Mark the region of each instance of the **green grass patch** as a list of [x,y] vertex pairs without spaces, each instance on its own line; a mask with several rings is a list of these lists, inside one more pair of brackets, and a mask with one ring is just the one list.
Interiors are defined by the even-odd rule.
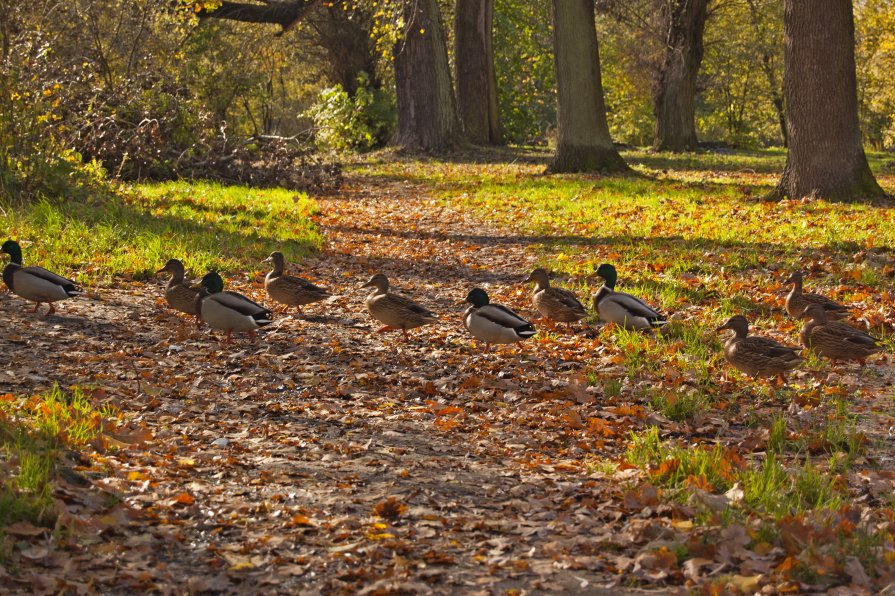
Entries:
[[205,182],[181,181],[140,185],[118,194],[101,195],[81,201],[44,201],[0,204],[0,216],[6,236],[22,242],[25,264],[38,264],[87,284],[109,283],[114,278],[147,279],[171,257],[179,258],[199,276],[210,269],[241,271],[256,266],[274,250],[280,250],[290,259],[300,258],[319,248],[323,240],[310,218],[317,210],[317,204],[304,194],[280,189],[256,189]]
[[[656,427],[651,427],[645,431],[632,434],[627,455],[628,461],[644,470],[651,481],[657,485],[671,490],[674,496],[684,501],[694,488],[716,493],[726,492],[737,482],[743,490],[743,503],[749,510],[778,519],[784,516],[812,511],[836,509],[844,503],[844,490],[835,474],[814,465],[806,458],[801,466],[793,470],[787,469],[776,452],[770,450],[762,462],[751,465],[731,450],[721,445],[682,446],[672,441],[662,440]],[[779,425],[772,431],[779,435]]]
[[0,534],[5,525],[24,520],[40,525],[51,526],[55,518],[52,506],[53,487],[60,450],[82,448],[99,436],[107,420],[117,417],[117,413],[109,408],[96,408],[87,392],[76,386],[68,393],[56,386],[48,392],[24,398],[16,398],[8,394],[0,396],[0,467],[4,472],[0,477]]

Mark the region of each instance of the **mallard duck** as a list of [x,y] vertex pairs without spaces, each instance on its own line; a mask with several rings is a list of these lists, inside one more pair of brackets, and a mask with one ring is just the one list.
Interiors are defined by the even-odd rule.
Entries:
[[324,300],[331,297],[331,293],[324,289],[300,277],[284,274],[285,260],[282,252],[274,251],[264,262],[273,262],[273,270],[266,275],[264,282],[265,288],[271,299],[287,306],[295,306],[298,310],[299,314],[303,316],[301,306]]
[[370,287],[374,288],[364,302],[372,318],[386,325],[378,330],[378,332],[400,329],[403,333],[405,340],[409,339],[407,330],[435,322],[438,318],[433,312],[406,297],[389,292],[389,281],[385,275],[377,273],[361,288]]
[[602,320],[606,322],[611,322],[630,330],[647,330],[651,332],[652,328],[662,327],[668,321],[659,313],[641,300],[629,294],[614,291],[617,278],[616,268],[609,264],[601,264],[596,271],[596,275],[604,279],[604,284],[593,298],[594,309]]
[[727,329],[734,331],[734,335],[727,339],[724,346],[724,357],[727,362],[742,372],[754,377],[771,377],[776,376],[785,383],[785,373],[798,366],[804,359],[798,355],[797,348],[785,346],[769,338],[758,336],[748,336],[748,320],[742,315],[734,315],[725,324],[718,328],[717,332]]
[[564,289],[550,286],[547,270],[540,268],[536,268],[523,283],[534,282],[535,286],[532,296],[532,302],[541,315],[549,319],[560,322],[571,323],[579,320],[586,316],[586,309],[571,291]]
[[491,343],[514,343],[534,336],[536,331],[533,325],[505,306],[498,304],[490,303],[487,293],[478,287],[469,292],[465,301],[471,304],[464,312],[463,317],[464,325],[475,338],[485,342],[485,353],[489,352]]
[[836,320],[845,318],[849,316],[849,309],[845,306],[822,295],[814,293],[803,293],[803,275],[801,271],[794,271],[784,283],[794,285],[786,298],[785,307],[789,315],[796,319],[800,318],[809,304],[818,304],[826,311],[828,319]]
[[866,358],[882,350],[882,347],[877,344],[877,339],[861,330],[840,321],[828,321],[829,314],[821,304],[809,304],[799,318],[808,321],[801,330],[800,338],[804,346],[835,362],[841,360],[857,360],[862,366]]
[[24,267],[21,248],[19,244],[12,240],[6,240],[0,248],[0,252],[10,255],[10,261],[3,269],[2,278],[11,292],[29,301],[37,302],[31,313],[37,312],[42,303],[48,303],[49,309],[45,316],[55,313],[54,302],[74,297],[85,293],[73,281],[58,275],[38,266],[30,266]]
[[202,278],[201,288],[196,297],[196,310],[203,321],[213,328],[227,330],[225,343],[231,343],[231,335],[233,331],[248,331],[253,341],[255,337],[254,330],[273,322],[272,315],[270,311],[246,297],[238,293],[230,291],[223,291],[223,281],[216,272],[210,272]]
[[166,272],[172,275],[166,287],[165,294],[165,298],[168,304],[172,309],[195,316],[197,325],[200,325],[201,321],[196,309],[196,296],[200,293],[198,289],[187,285],[184,278],[185,274],[184,266],[180,260],[172,258],[168,260],[164,267],[156,272],[157,275]]

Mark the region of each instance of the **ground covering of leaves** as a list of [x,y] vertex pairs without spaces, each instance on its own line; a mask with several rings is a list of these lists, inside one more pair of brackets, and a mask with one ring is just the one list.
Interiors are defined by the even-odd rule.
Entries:
[[[255,345],[241,337],[233,347],[164,308],[161,282],[128,282],[61,305],[57,317],[36,318],[11,294],[2,294],[0,393],[13,399],[58,385],[92,387],[94,401],[118,407],[122,417],[60,474],[54,496],[55,530],[20,522],[4,529],[0,582],[21,593],[159,592],[164,593],[314,592],[411,593],[580,591],[614,593],[640,590],[769,593],[837,589],[844,593],[870,593],[895,583],[893,493],[895,478],[893,367],[887,355],[862,370],[813,362],[785,390],[737,376],[722,384],[717,338],[674,331],[663,342],[662,364],[699,342],[710,347],[697,367],[650,366],[646,345],[660,339],[636,338],[588,322],[567,328],[543,323],[535,340],[483,354],[461,326],[461,301],[471,286],[483,286],[497,300],[533,317],[523,276],[545,259],[546,240],[436,198],[422,184],[353,175],[336,195],[319,197],[318,224],[327,241],[321,253],[302,262],[302,274],[336,291],[335,299],[307,308],[307,318],[282,314]],[[822,475],[835,480],[839,506],[771,517],[748,509],[736,472],[771,449],[773,420],[786,416],[779,456],[794,466],[814,455]],[[413,333],[407,344],[396,334],[380,334],[363,309],[361,284],[376,270],[441,315],[439,323]],[[685,456],[638,464],[631,445],[645,444],[651,429],[691,450],[720,447],[718,469],[688,472],[679,487],[669,482]],[[263,300],[261,264],[256,271],[229,274],[229,286]],[[879,314],[883,331],[893,322],[893,296],[874,293],[863,307]],[[837,445],[824,430],[845,410],[855,424]],[[756,301],[782,307],[779,288],[753,288]],[[697,394],[696,407],[679,416],[667,401]],[[679,319],[679,327],[709,311],[709,295]],[[840,451],[850,456],[843,470],[834,467]]]

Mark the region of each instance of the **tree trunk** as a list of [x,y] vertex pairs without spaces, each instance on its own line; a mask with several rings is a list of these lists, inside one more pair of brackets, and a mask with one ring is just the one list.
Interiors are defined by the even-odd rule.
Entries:
[[398,118],[397,143],[407,149],[437,152],[449,149],[461,141],[461,129],[456,107],[446,46],[437,0],[403,0],[403,15],[405,24],[404,35],[395,47],[395,71]]
[[454,59],[458,109],[466,139],[477,144],[500,144],[502,136],[499,123],[497,87],[493,59],[492,36],[493,10],[494,0],[457,0],[455,11],[454,32]]
[[595,25],[593,0],[553,0],[554,44],[557,91],[557,109],[558,133],[556,153],[548,171],[556,172],[624,171],[629,168],[614,147],[609,134],[602,85]]
[[858,117],[853,10],[851,0],[784,0],[784,89],[789,145],[786,165],[774,196],[796,198],[812,195],[834,200],[848,200],[884,196],[883,192],[871,172],[863,149]]
[[660,9],[662,25],[665,36],[663,58],[653,85],[654,114],[656,119],[654,145],[657,150],[682,151],[695,150],[698,143],[695,124],[695,101],[697,77],[704,52],[703,36],[709,0],[662,0]]

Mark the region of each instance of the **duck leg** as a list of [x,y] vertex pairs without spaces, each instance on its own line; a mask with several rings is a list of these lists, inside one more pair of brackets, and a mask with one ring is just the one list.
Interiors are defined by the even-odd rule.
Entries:
[[48,312],[43,316],[46,317],[50,315],[55,313],[55,309],[53,303],[54,302],[48,302],[49,308]]
[[250,330],[249,332],[249,336],[252,343],[256,343],[257,334],[256,333],[254,330]]
[[490,349],[490,343],[486,342],[484,352],[482,352],[486,354],[489,353]]
[[388,325],[385,326],[377,330],[377,333],[382,333],[388,331],[394,330],[394,328]]
[[231,337],[232,333],[232,329],[228,329],[226,335],[225,342],[223,343],[228,344],[232,343]]
[[402,329],[403,334],[405,342],[409,342],[409,337],[408,333],[406,329]]
[[36,313],[38,310],[42,303],[41,302],[37,302],[35,306],[30,312],[31,313]]

